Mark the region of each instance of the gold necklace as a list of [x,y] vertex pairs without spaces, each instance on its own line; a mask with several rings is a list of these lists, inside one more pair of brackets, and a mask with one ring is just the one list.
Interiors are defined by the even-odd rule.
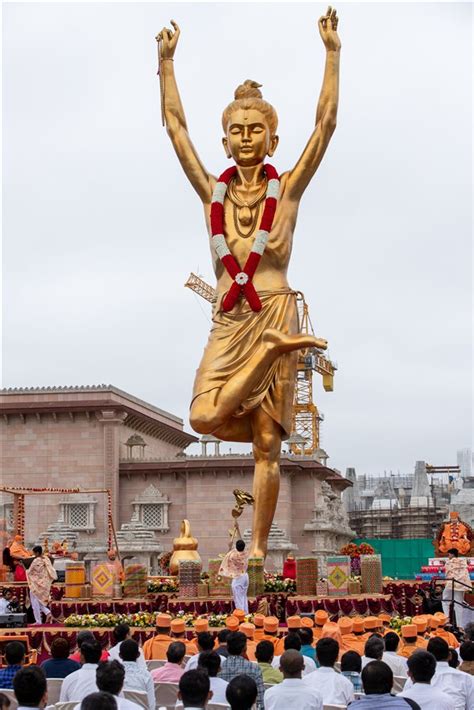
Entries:
[[[267,185],[265,180],[263,186],[259,191],[257,195],[252,201],[242,200],[237,194],[235,190],[235,179],[231,181],[227,194],[233,205],[233,213],[235,228],[240,237],[247,238],[252,234],[256,227],[260,209],[260,204],[266,196]],[[245,227],[250,227],[249,231],[243,232],[240,227],[240,224]],[[251,210],[255,210],[253,214]]]

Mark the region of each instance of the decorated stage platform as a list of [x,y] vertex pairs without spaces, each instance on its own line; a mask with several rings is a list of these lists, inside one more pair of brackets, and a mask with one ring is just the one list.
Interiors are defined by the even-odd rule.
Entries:
[[[73,600],[63,598],[61,585],[56,585],[52,592],[57,599],[50,604],[53,623],[42,626],[30,626],[18,629],[0,629],[0,635],[28,635],[30,647],[37,650],[40,659],[48,657],[52,640],[59,635],[69,639],[71,647],[75,646],[77,634],[81,629],[90,628],[104,648],[111,644],[113,626],[119,621],[118,616],[126,615],[132,617],[128,620],[132,628],[132,637],[141,643],[152,636],[154,614],[159,611],[169,613],[173,616],[185,614],[189,637],[193,632],[192,622],[195,617],[204,615],[209,618],[210,630],[217,632],[224,624],[225,616],[232,612],[234,606],[231,598],[208,598],[204,599],[180,598],[175,594],[150,594],[145,598]],[[395,615],[414,615],[423,611],[422,600],[418,590],[427,588],[429,584],[410,581],[392,581],[384,583],[383,594],[356,595],[340,597],[308,597],[284,593],[270,593],[249,599],[249,614],[259,611],[278,617],[283,631],[287,617],[296,614],[310,614],[319,609],[325,609],[333,620],[341,616],[360,616],[375,615],[384,612]],[[20,597],[26,593],[26,585],[9,585]]]
[[[313,613],[318,609],[325,609],[331,616],[352,615],[371,615],[383,612],[404,615],[412,615],[422,612],[423,599],[419,594],[419,590],[426,591],[430,585],[426,582],[418,582],[410,580],[385,581],[382,594],[364,594],[339,596],[304,596],[284,592],[268,593],[249,599],[249,613],[261,611],[278,617],[283,623],[287,616],[304,613]],[[175,615],[180,611],[194,615],[229,614],[233,608],[232,597],[181,598],[175,593],[150,593],[142,598],[123,598],[117,599],[101,597],[86,599],[70,599],[64,597],[64,585],[53,585],[51,592],[52,599],[50,607],[54,622],[61,624],[71,615],[112,614],[136,614],[140,612],[165,612]],[[28,589],[26,584],[4,584],[4,589],[11,589],[20,600],[26,599]]]

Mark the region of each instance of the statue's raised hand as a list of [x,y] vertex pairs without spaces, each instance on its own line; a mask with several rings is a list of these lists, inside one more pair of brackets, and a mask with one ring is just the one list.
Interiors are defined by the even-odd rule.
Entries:
[[173,59],[180,34],[180,30],[177,24],[174,20],[170,20],[171,24],[174,30],[174,33],[171,29],[164,27],[156,37],[156,41],[161,42],[161,60],[169,59]]
[[337,33],[337,28],[339,19],[337,16],[337,11],[329,6],[326,14],[319,19],[318,24],[320,34],[325,46],[328,51],[338,51],[341,47],[341,43]]

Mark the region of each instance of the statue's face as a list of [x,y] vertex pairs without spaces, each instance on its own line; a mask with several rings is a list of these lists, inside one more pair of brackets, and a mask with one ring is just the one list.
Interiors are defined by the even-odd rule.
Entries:
[[233,158],[237,164],[243,167],[250,167],[262,163],[267,155],[272,156],[278,143],[278,136],[272,136],[264,114],[254,109],[239,109],[231,114],[227,129],[227,136],[222,140],[227,156]]

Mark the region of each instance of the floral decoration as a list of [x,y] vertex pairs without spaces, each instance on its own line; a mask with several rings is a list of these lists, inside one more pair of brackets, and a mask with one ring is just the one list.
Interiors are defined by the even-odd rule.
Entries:
[[264,590],[267,593],[285,592],[290,593],[296,593],[296,581],[289,578],[283,578],[283,576],[278,574],[265,573],[264,581],[265,585]]

